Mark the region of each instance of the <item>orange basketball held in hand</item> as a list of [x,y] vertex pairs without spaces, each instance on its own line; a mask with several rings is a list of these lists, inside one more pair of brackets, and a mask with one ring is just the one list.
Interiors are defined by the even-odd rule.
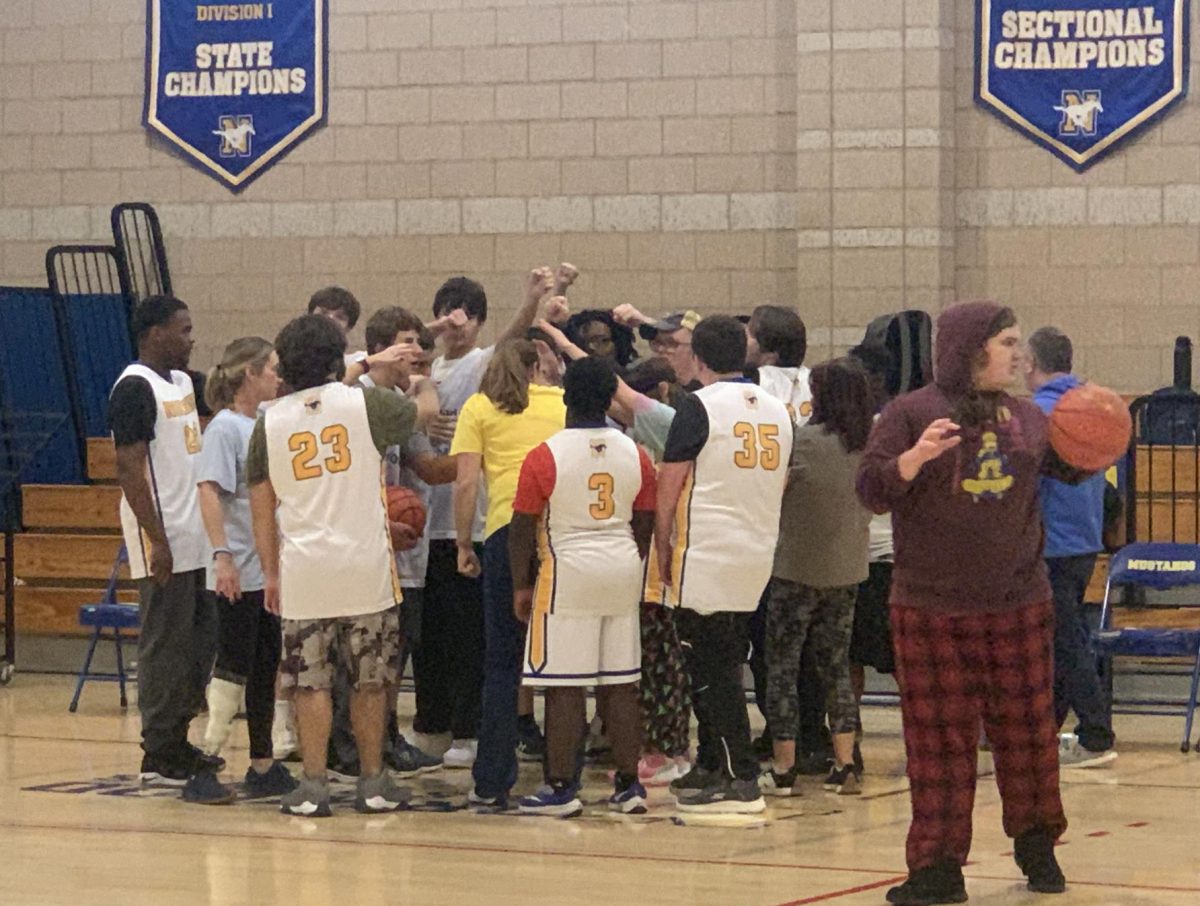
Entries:
[[402,523],[412,529],[418,538],[423,534],[426,523],[426,510],[419,494],[410,488],[398,486],[390,486],[386,488],[387,496],[388,521]]
[[1129,445],[1132,429],[1132,420],[1127,406],[1122,398],[1113,391],[1093,383],[1085,383],[1066,392],[1050,415],[1049,436],[1053,448],[1064,462],[1078,469],[1093,472],[1108,468],[1124,455]]

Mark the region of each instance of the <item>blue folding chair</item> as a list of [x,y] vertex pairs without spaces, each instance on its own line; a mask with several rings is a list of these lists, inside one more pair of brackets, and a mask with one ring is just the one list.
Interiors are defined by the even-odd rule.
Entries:
[[[1127,545],[1113,557],[1106,585],[1099,627],[1092,635],[1093,649],[1100,657],[1127,656],[1146,658],[1183,658],[1192,660],[1191,685],[1185,712],[1185,727],[1180,751],[1187,753],[1189,749],[1198,688],[1200,684],[1200,628],[1144,627],[1113,627],[1112,589],[1116,586],[1161,590],[1200,586],[1200,544],[1142,542]],[[1161,605],[1181,608],[1200,608],[1200,599],[1184,604]]]
[[[86,657],[78,676],[75,691],[69,707],[71,713],[76,712],[82,689],[86,681],[114,681],[119,683],[121,709],[127,708],[126,682],[127,674],[124,667],[121,630],[137,630],[140,624],[138,605],[118,603],[116,599],[117,582],[121,565],[127,561],[127,549],[122,545],[114,562],[102,602],[80,606],[79,624],[93,629]],[[97,643],[102,639],[114,641],[117,669],[116,673],[92,672],[91,666]]]

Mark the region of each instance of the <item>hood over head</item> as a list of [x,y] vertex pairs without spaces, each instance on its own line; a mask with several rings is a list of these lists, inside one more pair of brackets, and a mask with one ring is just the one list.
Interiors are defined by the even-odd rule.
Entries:
[[960,396],[969,392],[972,386],[974,361],[979,351],[985,347],[994,321],[1005,307],[990,301],[975,301],[955,304],[943,311],[937,320],[937,334],[935,344],[935,381],[938,387],[949,396]]

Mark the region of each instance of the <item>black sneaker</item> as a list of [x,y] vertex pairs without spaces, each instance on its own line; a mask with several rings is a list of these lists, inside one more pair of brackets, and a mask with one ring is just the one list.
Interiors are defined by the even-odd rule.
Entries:
[[968,898],[960,866],[953,863],[943,862],[912,872],[904,883],[890,889],[886,895],[887,901],[898,906],[937,906],[937,904],[954,904],[966,902]]
[[824,789],[842,795],[856,795],[861,793],[861,778],[853,765],[848,764],[838,768],[833,768],[823,783]]
[[678,778],[670,783],[669,787],[672,793],[681,798],[695,794],[711,786],[718,781],[722,774],[718,771],[711,771],[696,763],[684,776]]
[[244,791],[246,798],[251,799],[268,798],[285,795],[296,789],[298,782],[280,761],[276,760],[266,772],[260,773],[252,767],[248,768],[244,782]]
[[1066,891],[1066,879],[1054,855],[1054,841],[1048,833],[1039,828],[1022,833],[1016,838],[1014,846],[1014,856],[1016,863],[1028,879],[1028,890],[1041,893],[1061,893]]
[[401,737],[399,743],[393,748],[384,753],[384,761],[386,766],[401,777],[409,777],[440,770],[443,765],[442,757],[428,754]]
[[234,790],[222,784],[213,770],[201,770],[189,778],[183,789],[182,796],[183,800],[189,803],[205,805],[227,805],[232,803],[236,797]]
[[351,762],[332,762],[327,765],[327,775],[330,780],[342,783],[357,783],[361,773],[361,768],[358,760]]
[[763,772],[758,779],[758,784],[764,795],[782,797],[788,797],[800,794],[794,789],[798,776],[798,774],[794,767],[788,771],[781,773],[771,768]]
[[731,780],[722,776],[716,783],[687,797],[679,797],[676,806],[679,811],[690,812],[733,814],[754,814],[762,812],[765,808],[765,802],[758,784],[755,780]]
[[528,762],[539,762],[544,759],[546,752],[546,746],[545,739],[535,720],[531,717],[518,718],[518,728],[519,740],[517,748],[518,760]]
[[180,759],[183,764],[191,769],[192,774],[208,769],[217,774],[226,768],[226,759],[216,755],[208,755],[199,748],[189,742],[185,741],[180,748]]
[[154,755],[146,754],[142,759],[139,776],[140,781],[143,786],[153,786],[181,788],[185,786],[193,772],[177,758],[166,755]]

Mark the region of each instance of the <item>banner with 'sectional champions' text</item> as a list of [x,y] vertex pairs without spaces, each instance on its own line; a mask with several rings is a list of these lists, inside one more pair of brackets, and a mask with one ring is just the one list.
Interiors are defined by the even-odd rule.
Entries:
[[1189,54],[1189,0],[976,0],[975,100],[982,107],[1042,145],[1081,172],[1178,103],[1187,93]]
[[169,141],[188,162],[239,192],[326,120],[327,104],[327,0],[276,0],[259,3],[213,3],[190,0],[147,0],[147,48],[144,126]]

